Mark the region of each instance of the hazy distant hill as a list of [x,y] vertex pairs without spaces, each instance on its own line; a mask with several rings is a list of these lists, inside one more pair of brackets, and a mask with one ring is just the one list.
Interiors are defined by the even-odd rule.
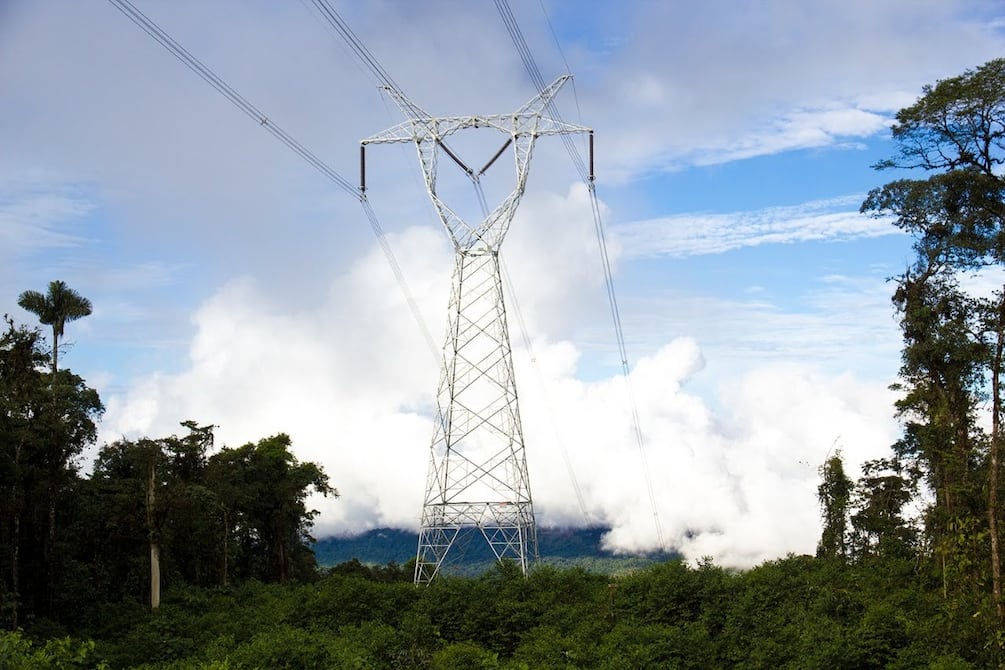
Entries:
[[[677,556],[671,555],[622,556],[603,551],[600,546],[601,536],[609,529],[602,527],[586,528],[538,528],[539,554],[544,562],[562,566],[579,564],[594,570],[604,572],[616,572]],[[401,565],[414,558],[417,547],[417,536],[415,532],[381,527],[352,537],[328,537],[319,539],[313,548],[320,566],[331,566],[355,559],[365,564],[384,565],[393,562]],[[476,566],[492,560],[487,547],[472,547],[466,557],[466,562]]]

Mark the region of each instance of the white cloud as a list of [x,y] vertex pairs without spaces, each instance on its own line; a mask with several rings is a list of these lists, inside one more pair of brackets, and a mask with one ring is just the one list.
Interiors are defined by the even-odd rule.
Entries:
[[[233,280],[204,303],[193,317],[196,333],[190,344],[187,367],[177,375],[159,374],[137,381],[123,394],[107,398],[108,412],[101,428],[104,441],[125,436],[170,434],[187,418],[218,424],[219,442],[234,446],[278,432],[290,432],[300,458],[322,462],[346,500],[325,502],[322,528],[363,529],[369,524],[406,523],[419,512],[413,507],[406,513],[400,502],[417,496],[424,478],[424,454],[421,449],[401,449],[425,442],[427,421],[413,412],[427,410],[436,365],[409,316],[378,251],[360,260],[353,272],[333,280],[327,301],[308,311],[295,311],[272,301],[251,278]],[[412,249],[405,271],[424,280],[409,285],[422,306],[430,300],[427,289],[443,278],[443,271],[419,272],[432,259],[444,259],[442,237],[417,228],[395,241]],[[401,467],[387,468],[389,462],[397,462]]]
[[[530,332],[545,332],[555,339],[568,336],[584,316],[604,309],[604,277],[593,220],[589,193],[584,185],[576,183],[563,195],[538,191],[527,195],[503,246],[505,268],[511,279],[513,292],[507,296],[509,311],[519,310]],[[621,255],[620,244],[611,240],[608,244],[608,255],[615,268]],[[608,209],[602,201],[597,202],[602,216],[608,216]],[[514,337],[520,324],[512,323]]]
[[997,267],[988,267],[961,275],[960,282],[962,290],[971,295],[983,298],[992,298],[995,293],[1005,291],[1005,268]]
[[[677,340],[638,364],[632,378],[646,441],[647,470],[631,437],[623,388],[617,379],[589,384],[564,381],[573,390],[565,394],[559,421],[571,431],[572,459],[592,514],[614,525],[606,540],[610,548],[626,551],[651,548],[656,544],[655,525],[644,482],[647,471],[654,488],[659,517],[667,544],[684,552],[692,560],[708,554],[724,565],[747,566],[789,552],[813,552],[820,528],[816,501],[817,469],[838,437],[852,473],[861,461],[884,453],[897,431],[889,410],[892,397],[882,384],[863,382],[845,374],[829,378],[801,365],[771,364],[728,381],[722,389],[722,410],[712,411],[701,399],[680,389],[700,367],[700,353],[692,340]],[[554,513],[553,505],[573,516],[568,488],[551,483],[560,463],[551,452],[549,467],[538,467],[531,475],[546,491],[536,497]],[[553,474],[542,482],[541,470]],[[558,487],[563,496],[547,495]]]
[[[646,469],[634,437],[623,379],[617,377],[590,382],[578,379],[576,348],[567,341],[552,342],[534,333],[534,360],[518,345],[517,365],[535,500],[543,525],[585,523],[572,483],[573,472],[591,520],[611,524],[608,546],[622,552],[655,547],[656,535],[646,481],[652,484],[666,543],[693,558],[708,554],[724,564],[743,566],[790,551],[812,551],[818,530],[814,493],[817,467],[839,433],[851,462],[882,454],[894,434],[885,384],[815,371],[811,366],[765,362],[748,373],[724,377],[717,410],[684,388],[705,366],[696,342],[678,338],[637,363],[631,377],[645,441]],[[196,331],[185,370],[175,375],[154,375],[134,384],[126,393],[110,397],[101,436],[174,433],[181,419],[217,423],[219,442],[233,446],[280,431],[290,432],[299,458],[321,462],[344,497],[320,502],[319,532],[351,532],[382,525],[415,528],[420,510],[437,370],[407,314],[379,254],[375,250],[334,281],[326,303],[297,312],[269,300],[251,279],[231,282],[203,304],[194,316]],[[400,257],[422,309],[439,313],[449,260],[441,236],[415,228],[394,242],[409,252]]]
[[889,117],[850,106],[810,109],[797,109],[773,119],[764,126],[746,128],[744,136],[725,138],[718,144],[712,142],[698,146],[677,160],[678,164],[685,161],[697,165],[712,165],[726,162],[802,149],[842,145],[847,145],[851,139],[867,137],[886,129],[890,122]]
[[848,196],[787,207],[774,207],[756,211],[715,214],[690,213],[616,225],[612,230],[628,256],[665,255],[675,257],[722,253],[734,249],[765,244],[784,244],[816,240],[835,241],[900,234],[887,220],[870,218],[849,207],[859,205],[863,196]]

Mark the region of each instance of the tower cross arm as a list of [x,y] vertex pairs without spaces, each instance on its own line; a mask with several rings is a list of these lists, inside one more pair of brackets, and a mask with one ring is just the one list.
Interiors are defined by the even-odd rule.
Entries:
[[[362,144],[439,141],[459,131],[470,128],[488,127],[513,137],[549,135],[572,133],[592,133],[592,128],[568,123],[560,119],[552,103],[553,98],[571,77],[567,75],[562,75],[513,113],[503,114],[433,117],[412,102],[399,90],[389,87],[382,87],[408,118],[403,122],[363,140]],[[553,116],[546,115],[546,110],[552,110]]]
[[[469,117],[470,121],[462,127],[490,127],[506,134],[516,137],[531,135],[536,136],[569,133],[589,133],[593,130],[588,127],[569,123],[539,114],[528,114],[512,113]],[[462,128],[458,127],[449,131],[451,133]]]
[[405,121],[374,135],[362,140],[360,144],[383,144],[392,143],[413,142],[422,138],[417,134],[413,121]]
[[405,121],[363,140],[361,144],[371,144],[413,142],[428,140],[440,140],[466,128],[492,128],[513,137],[563,134],[568,133],[589,133],[593,130],[588,127],[569,123],[543,115],[515,114],[498,114],[494,115],[443,117]]
[[496,127],[505,132],[510,130],[490,121],[494,117],[477,116],[455,116],[451,117],[434,117],[410,119],[363,140],[363,144],[391,143],[400,142],[420,142],[426,140],[439,141],[465,128]]
[[570,133],[592,133],[593,129],[589,127],[573,124],[558,120],[545,116],[538,117],[532,131],[534,135],[552,135]]

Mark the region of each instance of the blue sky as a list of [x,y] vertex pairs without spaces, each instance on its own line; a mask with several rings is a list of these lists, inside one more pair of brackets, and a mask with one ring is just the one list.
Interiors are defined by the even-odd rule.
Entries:
[[[1003,54],[1005,10],[992,1],[706,2],[543,3],[527,1],[511,5],[546,81],[570,69],[576,80],[556,98],[564,119],[595,128],[598,184],[646,446],[646,468],[633,442],[588,199],[559,140],[544,137],[536,150],[528,190],[503,250],[513,285],[511,312],[519,309],[527,332],[512,333],[537,511],[543,524],[608,523],[612,549],[651,548],[656,538],[643,480],[653,481],[663,536],[688,555],[743,566],[791,551],[812,552],[819,529],[815,499],[816,468],[836,445],[852,464],[883,455],[898,431],[891,407],[899,341],[887,283],[910,259],[910,241],[887,223],[856,214],[866,191],[895,176],[869,167],[892,152],[888,127],[894,113],[930,84]],[[107,406],[100,439],[173,433],[185,418],[218,425],[219,442],[235,446],[282,430],[291,434],[299,457],[323,462],[343,497],[319,502],[319,533],[356,531],[380,525],[416,527],[438,366],[413,319],[356,203],[255,125],[107,3],[7,0],[0,9],[0,297],[17,321],[34,322],[15,305],[18,293],[62,278],[93,301],[95,314],[69,326],[65,362],[99,389]],[[306,3],[139,1],[135,4],[283,128],[350,180],[356,181],[358,141],[398,122],[397,111]],[[492,2],[337,2],[338,10],[409,96],[433,114],[497,113],[515,109],[535,93]],[[383,145],[368,151],[369,195],[434,340],[441,338],[452,259],[424,193],[412,149]],[[584,493],[584,507],[573,496],[574,479]]]

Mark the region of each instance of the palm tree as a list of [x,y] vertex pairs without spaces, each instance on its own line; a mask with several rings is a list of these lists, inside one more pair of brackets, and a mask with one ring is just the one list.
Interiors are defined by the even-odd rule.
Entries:
[[26,290],[19,296],[18,305],[38,316],[42,324],[52,326],[52,371],[54,379],[57,371],[59,337],[63,336],[65,323],[92,314],[92,303],[76,291],[68,287],[66,283],[60,280],[50,281],[46,295],[34,290]]
[[[42,324],[52,325],[52,376],[51,380],[54,405],[56,400],[59,338],[63,336],[65,323],[92,314],[92,303],[59,279],[49,283],[46,295],[32,289],[22,292],[18,299],[18,305],[24,309],[37,315]],[[51,459],[49,464],[52,471],[49,476],[48,491],[49,495],[48,542],[44,545],[43,553],[50,587],[52,583],[53,563],[53,554],[56,532],[56,479],[55,472],[65,466],[65,455]],[[54,444],[53,454],[59,453],[58,448]]]

